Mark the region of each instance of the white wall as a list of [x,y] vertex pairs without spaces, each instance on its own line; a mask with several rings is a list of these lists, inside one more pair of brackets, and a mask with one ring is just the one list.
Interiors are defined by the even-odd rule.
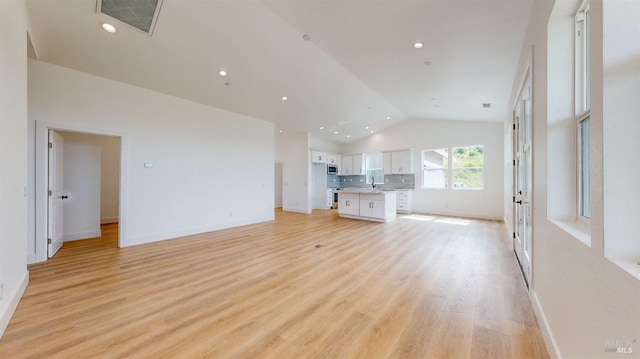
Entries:
[[338,154],[344,154],[343,149],[343,145],[322,140],[316,138],[310,137],[310,146],[309,144],[310,149],[316,150],[329,153]]
[[[419,212],[496,219],[503,219],[503,144],[502,123],[431,120],[411,120],[386,129],[358,142],[344,146],[345,153],[374,153],[384,151],[412,148],[416,150],[414,154],[414,164],[416,187],[413,194],[413,211]],[[421,150],[453,147],[467,145],[485,145],[484,190],[426,189],[422,189]]]
[[27,230],[26,232],[27,187],[27,19],[25,2],[21,0],[1,0],[0,5],[0,195],[2,199],[0,206],[0,281],[2,292],[0,302],[0,337],[4,331],[28,282],[26,247]]
[[[518,79],[524,72],[533,47],[533,206],[532,279],[530,285],[530,295],[541,326],[546,332],[547,346],[553,357],[578,358],[597,358],[608,357],[604,351],[607,341],[628,341],[634,344],[633,354],[621,355],[627,358],[640,358],[640,282],[604,257],[604,220],[607,209],[603,204],[602,188],[620,168],[614,167],[603,175],[602,168],[603,81],[602,74],[602,0],[591,0],[592,40],[591,44],[592,143],[591,156],[592,162],[591,187],[592,193],[591,246],[587,246],[549,219],[547,201],[553,193],[547,191],[548,179],[553,174],[547,172],[556,154],[550,152],[547,143],[554,137],[553,129],[549,129],[548,118],[562,118],[564,113],[558,113],[557,106],[548,105],[548,86],[554,84],[547,66],[548,21],[555,1],[549,0],[534,1],[517,74]],[[637,211],[621,213],[621,220],[637,224]],[[637,139],[637,134],[627,129],[617,140]],[[607,122],[617,120],[605,118],[605,134],[613,124]],[[516,94],[520,83],[513,85],[512,98]],[[604,0],[612,5],[620,0]]]
[[69,197],[63,203],[63,235],[64,241],[69,241],[97,237],[101,236],[100,225],[101,191],[101,144],[98,136],[77,133],[58,131],[64,139],[63,162],[63,194]]
[[636,265],[640,260],[640,244],[637,221],[629,218],[631,213],[640,214],[640,170],[636,158],[640,150],[640,40],[640,1],[610,1],[604,2],[604,36],[603,41],[604,55],[603,59],[604,95],[604,139],[604,193],[605,255],[610,258],[640,279],[640,266]]
[[119,221],[119,190],[120,168],[120,138],[113,136],[97,136],[101,146],[101,173],[100,218],[100,223],[114,223]]
[[[124,168],[120,187],[124,201],[121,205],[121,216],[126,217],[126,226],[121,226],[121,245],[126,246],[263,221],[273,220],[274,143],[273,124],[256,119],[57,66],[29,60],[29,112],[31,121],[41,121],[44,126],[91,133],[118,133],[122,135],[123,146],[122,159]],[[144,162],[152,162],[153,168],[144,168]]]
[[311,173],[311,161],[309,149],[310,137],[308,133],[299,133],[286,132],[282,133],[275,133],[275,162],[282,163],[283,173],[282,179],[283,183],[283,194],[282,192],[283,203],[282,207],[284,211],[288,211],[304,213],[311,213],[312,207],[312,189],[310,185]]

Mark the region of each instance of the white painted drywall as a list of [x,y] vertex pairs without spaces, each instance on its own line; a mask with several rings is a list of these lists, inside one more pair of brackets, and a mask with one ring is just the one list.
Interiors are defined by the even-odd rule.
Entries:
[[275,162],[282,163],[283,173],[283,191],[282,196],[283,202],[282,207],[284,211],[288,211],[304,213],[311,213],[312,207],[312,189],[310,185],[311,179],[311,160],[309,148],[310,138],[308,133],[285,132],[281,133],[277,132],[275,135]]
[[0,196],[2,200],[0,206],[0,281],[2,287],[2,297],[0,301],[0,338],[9,321],[28,282],[26,247],[27,201],[28,190],[27,185],[27,37],[27,16],[25,0],[1,0],[0,5]]
[[312,164],[312,177],[311,175],[312,183],[312,208],[314,209],[327,210],[327,164]]
[[343,150],[343,145],[322,140],[316,138],[310,137],[310,148],[312,149],[334,154],[340,154],[344,153]]
[[[125,184],[121,181],[121,194],[126,200],[121,205],[121,212],[126,218],[126,227],[120,238],[122,247],[273,219],[274,147],[273,124],[260,120],[178,98],[46,63],[29,60],[29,102],[30,120],[73,131],[80,127],[85,132],[122,134],[124,142],[122,157],[126,172]],[[153,163],[153,168],[144,168],[146,162]]]
[[603,70],[604,82],[604,130],[603,137],[604,173],[605,177],[604,190],[605,255],[634,273],[640,280],[640,267],[636,263],[640,262],[640,225],[629,214],[640,214],[640,168],[635,157],[640,151],[640,40],[640,1],[605,1],[604,6]]
[[[608,168],[604,175],[602,171],[603,78],[602,57],[602,28],[603,0],[591,0],[592,40],[591,44],[592,143],[592,198],[591,247],[587,246],[557,225],[548,218],[548,197],[554,195],[552,191],[547,192],[550,164],[554,161],[555,153],[549,152],[547,142],[553,138],[553,129],[548,130],[548,118],[562,118],[566,115],[555,106],[548,106],[548,87],[553,85],[547,63],[548,22],[554,3],[563,4],[559,1],[534,1],[525,40],[523,45],[517,78],[523,75],[530,55],[533,50],[533,185],[533,205],[532,280],[530,284],[530,296],[538,317],[539,324],[545,331],[547,346],[553,357],[576,358],[598,358],[606,356],[605,347],[607,341],[635,341],[633,353],[624,356],[629,358],[640,357],[638,346],[640,339],[640,282],[604,257],[605,239],[605,223],[609,209],[603,205],[602,188],[624,169],[615,163],[605,164]],[[637,223],[637,211],[620,213],[622,222]],[[627,141],[630,137],[637,140],[637,132],[621,131],[616,141]],[[609,130],[616,118],[604,118],[605,134]],[[519,87],[519,80],[513,87],[512,95],[514,99]],[[617,4],[619,0],[605,0],[605,5]]]
[[274,166],[274,208],[282,208],[283,199],[283,178],[282,180],[283,172],[283,168],[282,163],[276,162]]
[[63,194],[69,197],[63,201],[63,235],[64,241],[70,241],[98,237],[100,236],[101,178],[101,145],[99,136],[71,132],[57,131],[64,138],[63,165]]
[[[370,153],[411,148],[415,149],[414,154],[414,164],[416,187],[413,193],[413,211],[418,212],[496,219],[503,219],[503,157],[504,159],[502,123],[496,122],[481,122],[426,120],[410,120],[384,130],[358,142],[344,146],[346,153]],[[422,189],[421,158],[421,150],[430,149],[447,148],[468,145],[484,145],[485,156],[484,179],[484,190]]]
[[101,145],[101,172],[100,221],[102,223],[114,223],[119,221],[119,190],[120,168],[120,138],[115,136],[97,136]]

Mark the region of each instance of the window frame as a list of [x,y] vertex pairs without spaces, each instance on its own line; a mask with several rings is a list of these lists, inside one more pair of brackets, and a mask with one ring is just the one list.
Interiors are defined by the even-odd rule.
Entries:
[[[451,158],[450,153],[450,148],[444,147],[446,148],[436,148],[426,149],[422,150],[421,154],[422,180],[422,189],[437,190],[445,190],[450,188],[449,184],[451,179],[450,164]],[[435,152],[440,151],[446,151],[447,155],[446,163],[444,167],[442,168],[425,169],[425,164],[424,166],[426,152],[433,151]],[[434,171],[432,172],[440,171],[444,172],[444,176],[445,180],[444,187],[426,186],[425,183],[425,171]]]
[[[574,58],[574,70],[575,74],[574,83],[575,118],[576,185],[575,215],[577,222],[590,223],[591,211],[591,188],[585,188],[585,183],[590,186],[591,181],[590,168],[591,170],[590,158],[591,138],[587,138],[585,143],[582,137],[584,121],[589,121],[590,126],[591,111],[590,106],[590,84],[591,80],[590,67],[590,4],[589,0],[584,0],[579,7],[575,15],[575,22],[574,41],[575,45]],[[589,207],[585,212],[584,205],[584,197],[588,195],[588,201]],[[585,149],[582,147],[586,144],[587,162],[585,170]],[[588,175],[586,182],[584,177],[585,171]],[[585,216],[586,211],[589,216]]]
[[[372,183],[373,182],[369,180],[372,178],[372,174],[370,177],[370,171],[374,170],[378,170],[382,172],[382,182],[375,182],[375,179],[373,185],[381,185],[385,184],[383,164],[382,153],[373,153],[371,154],[365,154],[365,182],[366,184],[371,185]],[[379,161],[380,163],[380,167],[372,168],[370,167],[371,163],[371,157],[369,156],[380,156]]]
[[[485,189],[484,170],[484,161],[485,145],[467,145],[463,146],[457,146],[451,148],[451,154],[450,159],[451,163],[450,167],[451,171],[451,184],[452,184],[451,188],[454,190],[469,190],[476,191]],[[455,167],[454,164],[455,150],[458,148],[470,148],[473,147],[482,147],[483,163],[483,167]],[[454,185],[455,171],[458,170],[468,170],[471,169],[479,169],[481,174],[482,182],[482,186],[479,188],[470,188],[466,187],[458,188]]]

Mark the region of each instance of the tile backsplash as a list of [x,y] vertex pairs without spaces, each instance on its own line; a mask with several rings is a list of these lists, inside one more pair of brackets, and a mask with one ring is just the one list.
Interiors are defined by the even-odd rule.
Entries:
[[340,176],[336,175],[327,175],[327,187],[330,188],[340,188]]
[[[329,188],[371,188],[371,184],[367,184],[364,175],[344,175],[346,176],[329,175],[327,178],[327,184]],[[385,175],[385,184],[376,185],[377,188],[392,189],[415,189],[415,174],[397,174],[393,175]]]

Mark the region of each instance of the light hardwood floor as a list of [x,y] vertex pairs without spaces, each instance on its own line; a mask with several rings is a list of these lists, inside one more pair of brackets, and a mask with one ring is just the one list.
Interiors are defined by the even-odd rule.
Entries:
[[277,211],[275,221],[121,249],[117,248],[117,226],[103,226],[103,238],[69,242],[50,261],[30,266],[30,284],[0,344],[0,358],[380,358],[549,358],[511,249],[505,227],[500,222],[415,215],[400,216],[395,222],[383,224],[338,218],[336,211],[319,211],[309,215]]

